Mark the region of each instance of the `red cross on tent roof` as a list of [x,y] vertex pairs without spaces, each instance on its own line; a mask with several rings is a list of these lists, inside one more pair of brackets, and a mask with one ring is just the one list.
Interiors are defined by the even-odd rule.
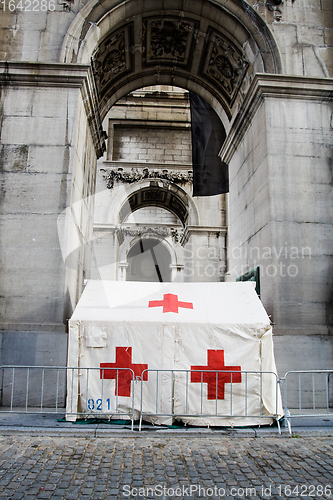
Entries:
[[[133,371],[135,377],[141,377],[142,371],[149,368],[147,364],[132,364],[132,347],[116,347],[116,358],[115,363],[100,363],[100,379],[116,379],[115,395],[127,397],[131,397],[131,382],[133,379]],[[146,371],[143,375],[143,380],[148,381],[148,374]]]
[[[207,383],[208,387],[208,400],[224,399],[225,395],[225,383],[241,383],[241,373],[237,373],[242,370],[240,366],[225,366],[224,361],[224,350],[207,350],[207,357],[208,359],[207,366],[191,366],[191,370],[203,370],[191,372],[191,383]],[[215,370],[223,370],[222,372],[218,372]],[[206,369],[213,371],[202,371]]]
[[180,307],[182,308],[193,309],[193,303],[188,302],[184,302],[178,301],[178,296],[173,294],[164,294],[163,299],[164,300],[149,301],[149,303],[148,307],[158,307],[163,306],[163,313],[171,312],[178,313],[178,308]]

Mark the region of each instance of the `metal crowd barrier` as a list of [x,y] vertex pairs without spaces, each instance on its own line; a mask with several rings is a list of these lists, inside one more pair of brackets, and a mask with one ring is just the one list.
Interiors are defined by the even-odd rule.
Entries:
[[[275,410],[271,414],[279,426],[278,403],[279,387],[283,388],[282,394],[286,423],[291,434],[291,419],[298,417],[318,417],[333,416],[333,385],[331,381],[333,370],[317,370],[289,371],[281,379],[273,372],[263,372],[212,370],[144,370],[138,378],[130,368],[90,368],[51,366],[8,366],[0,366],[0,413],[18,413],[35,414],[39,413],[64,414],[68,417],[88,419],[94,417],[106,419],[117,418],[122,420],[128,416],[133,430],[134,420],[139,419],[139,430],[145,417],[194,418],[229,418],[268,418],[263,414],[261,403],[257,415],[249,414],[248,403],[248,391],[252,375],[257,377],[258,398],[262,402],[264,376],[273,377],[276,397]],[[205,412],[204,391],[208,381],[203,378],[210,372],[215,376],[215,403],[214,411]],[[218,396],[219,376],[221,372],[225,377],[228,373],[231,379],[225,382],[228,384],[228,410],[223,413],[219,412]],[[127,382],[130,386],[129,403],[124,408],[122,395],[119,389],[119,377],[124,371],[128,372]],[[243,389],[243,404],[241,412],[235,412],[234,405],[237,384],[234,378],[241,374]],[[175,379],[183,377],[181,397],[183,404],[180,412],[175,405]],[[154,388],[150,392],[150,405],[148,410],[144,406],[144,397],[146,386],[147,377]],[[112,394],[106,393],[105,384],[106,379],[115,379],[115,385]],[[190,393],[192,386],[197,386],[196,399],[197,405],[194,412]],[[191,373],[197,373],[196,383],[190,383]],[[163,376],[169,379],[169,386],[161,383]],[[96,370],[100,373],[98,377],[92,375]],[[163,406],[159,406],[159,401],[163,401]],[[238,394],[238,409],[240,399]]]
[[[173,419],[182,418],[189,418],[193,419],[204,418],[239,418],[266,419],[270,417],[275,419],[280,430],[278,409],[279,395],[279,381],[276,373],[270,372],[223,370],[175,370],[147,369],[142,372],[142,377],[146,372],[152,384],[151,375],[155,375],[153,382],[155,386],[155,406],[154,410],[148,411],[144,411],[144,400],[143,393],[145,384],[141,383],[140,411],[139,431],[141,431],[142,421],[145,417],[160,417],[158,418],[168,417]],[[275,393],[275,409],[274,414],[267,415],[263,413],[263,385],[265,376],[269,376],[274,378]],[[218,409],[220,399],[218,399],[219,385],[219,379],[220,375],[230,377],[227,382],[230,389],[228,405],[228,411],[222,412]],[[256,378],[255,384],[259,391],[258,400],[259,410],[258,414],[248,413],[248,387],[251,377]],[[215,400],[214,404],[215,408],[214,412],[208,412],[204,410],[204,389],[207,379],[207,374],[213,374],[209,381],[213,386],[213,396]],[[190,378],[192,373],[197,373],[200,379],[199,383],[200,399],[195,406],[195,414],[191,409],[194,405],[189,401],[190,385],[193,388]],[[243,400],[242,412],[234,412],[234,388],[233,381],[236,383],[238,375],[241,375],[243,387],[244,397],[237,396],[238,404],[240,399]],[[181,412],[175,408],[175,381],[180,387],[179,380],[179,376],[183,376],[182,385],[182,393],[178,394],[184,403],[183,406],[184,411]],[[162,387],[161,380],[164,377],[169,379],[169,388],[165,382]],[[160,410],[161,406],[163,406],[163,410]]]
[[[104,382],[107,378],[113,378],[118,388],[119,373],[125,371],[129,373],[131,386],[134,387],[135,377],[133,370],[129,368],[64,367],[56,366],[8,366],[0,366],[0,413],[15,413],[36,414],[40,413],[59,414],[87,419],[93,417],[106,418],[117,417],[123,419],[127,416],[131,423],[132,431],[134,423],[134,391],[131,391],[129,408],[126,412],[119,404],[119,396],[117,390],[114,396],[114,401],[105,397]],[[92,395],[92,373],[98,371],[101,382],[101,390]],[[71,396],[66,402],[66,387]]]
[[288,371],[283,378],[280,379],[283,386],[283,399],[285,411],[285,418],[290,435],[292,433],[291,426],[291,420],[295,418],[318,417],[333,416],[333,384],[329,382],[333,375],[333,370],[305,370],[301,371]]

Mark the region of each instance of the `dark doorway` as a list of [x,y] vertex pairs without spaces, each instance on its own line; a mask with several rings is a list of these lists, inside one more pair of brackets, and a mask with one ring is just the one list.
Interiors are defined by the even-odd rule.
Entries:
[[128,254],[128,266],[126,280],[131,281],[162,282],[167,282],[171,281],[171,271],[170,267],[171,261],[171,256],[165,245],[158,240],[152,239],[142,239],[132,247]]

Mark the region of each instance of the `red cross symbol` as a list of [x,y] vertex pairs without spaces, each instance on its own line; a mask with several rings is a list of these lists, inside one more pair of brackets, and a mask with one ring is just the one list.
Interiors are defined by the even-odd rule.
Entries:
[[[100,363],[100,379],[116,379],[115,395],[127,397],[131,397],[131,382],[133,379],[133,373],[129,370],[121,370],[127,368],[133,370],[135,377],[140,377],[143,370],[148,369],[148,364],[132,364],[132,347],[116,347],[116,359],[115,363]],[[148,381],[148,374],[146,371],[143,375],[143,380]],[[106,368],[115,368],[110,371]]]
[[180,307],[189,309],[193,309],[193,303],[188,302],[184,302],[178,301],[178,296],[173,294],[164,294],[163,299],[164,300],[150,301],[148,307],[156,307],[163,306],[163,313],[170,312],[178,313],[178,308]]
[[208,400],[216,400],[216,394],[218,399],[224,399],[225,383],[241,383],[241,373],[234,373],[242,370],[240,366],[224,366],[224,350],[208,350],[207,353],[208,361],[207,366],[191,366],[191,370],[202,370],[206,369],[213,370],[224,370],[218,373],[213,371],[209,372],[201,371],[191,372],[191,383],[198,383],[207,383],[208,387]]

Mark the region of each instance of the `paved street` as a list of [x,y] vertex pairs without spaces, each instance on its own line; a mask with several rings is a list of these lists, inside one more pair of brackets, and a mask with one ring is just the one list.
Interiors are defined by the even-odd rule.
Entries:
[[234,436],[187,436],[183,433],[178,436],[127,436],[87,437],[30,435],[14,434],[0,437],[0,500],[39,499],[75,499],[175,498],[222,498],[226,499],[257,498],[269,499],[292,498],[333,498],[333,461],[332,452],[333,436],[297,437],[284,436],[257,438]]

